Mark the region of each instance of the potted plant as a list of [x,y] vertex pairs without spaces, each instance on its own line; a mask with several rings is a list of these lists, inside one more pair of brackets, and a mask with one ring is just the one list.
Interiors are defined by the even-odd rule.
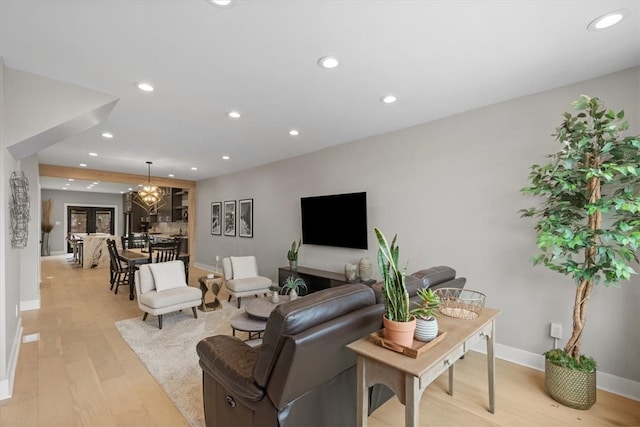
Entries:
[[385,329],[385,338],[405,347],[412,347],[415,328],[415,317],[410,313],[409,298],[405,280],[406,267],[400,270],[398,263],[399,249],[396,245],[397,235],[395,235],[390,246],[384,234],[377,228],[374,228],[379,247],[377,258],[383,281],[382,295],[385,311],[383,322]]
[[300,248],[301,244],[301,240],[299,241],[297,245],[296,244],[295,240],[294,240],[287,254],[287,258],[289,261],[290,266],[291,270],[297,270],[298,252]]
[[535,225],[537,243],[540,253],[531,259],[534,265],[543,265],[551,270],[572,277],[577,286],[573,307],[573,332],[564,348],[545,352],[545,388],[554,399],[568,406],[586,410],[595,403],[596,362],[582,354],[582,340],[586,318],[586,310],[594,285],[602,283],[606,286],[614,285],[635,273],[630,264],[638,261],[636,254],[640,244],[640,137],[622,137],[628,126],[623,113],[606,109],[599,99],[583,95],[572,104],[577,113],[564,113],[564,120],[554,135],[563,147],[558,153],[549,155],[550,162],[542,166],[533,164],[529,177],[532,185],[521,190],[524,194],[541,197],[541,206],[522,210],[522,217],[535,217],[537,221]]
[[431,289],[422,288],[417,291],[417,293],[421,301],[418,307],[414,308],[409,312],[416,317],[416,323],[415,338],[420,341],[430,341],[437,337],[438,333],[437,310],[440,306],[441,302],[437,294]]
[[284,293],[289,295],[290,300],[293,300],[297,298],[299,294],[301,289],[307,290],[306,284],[302,278],[296,276],[290,275],[282,284],[282,288],[284,289]]
[[41,256],[50,256],[50,243],[49,241],[50,233],[54,227],[54,226],[51,222],[52,205],[53,203],[52,199],[42,200],[42,216],[41,229],[42,233],[41,244]]

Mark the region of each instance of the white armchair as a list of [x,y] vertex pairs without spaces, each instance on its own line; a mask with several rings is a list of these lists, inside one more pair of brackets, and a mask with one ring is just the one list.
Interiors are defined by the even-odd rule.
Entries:
[[144,312],[143,321],[151,314],[157,316],[159,329],[162,329],[162,315],[171,312],[191,307],[195,318],[198,318],[196,307],[200,305],[202,300],[202,291],[197,288],[188,286],[186,282],[184,265],[181,260],[149,264],[143,264],[135,273],[135,286],[139,308]]
[[257,262],[255,256],[244,256],[240,257],[227,257],[223,258],[223,268],[225,283],[225,287],[229,294],[229,303],[232,297],[237,298],[237,305],[240,309],[241,297],[245,296],[263,294],[267,295],[269,288],[272,284],[271,279],[258,275]]

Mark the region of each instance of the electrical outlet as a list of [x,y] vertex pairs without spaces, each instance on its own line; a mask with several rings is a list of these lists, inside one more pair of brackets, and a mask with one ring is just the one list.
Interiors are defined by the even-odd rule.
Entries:
[[562,324],[560,323],[553,323],[553,321],[550,325],[550,336],[553,338],[562,339]]

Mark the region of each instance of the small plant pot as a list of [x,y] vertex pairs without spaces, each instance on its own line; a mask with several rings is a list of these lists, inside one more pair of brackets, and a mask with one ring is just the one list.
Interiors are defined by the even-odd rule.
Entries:
[[589,409],[596,401],[596,371],[588,372],[578,371],[554,364],[546,360],[545,363],[545,389],[553,399],[562,404],[569,407],[582,410]]
[[383,316],[383,324],[385,328],[385,338],[395,343],[405,347],[412,347],[413,343],[414,334],[416,326],[416,318],[409,322],[402,322],[392,321]]
[[297,271],[297,261],[290,261],[292,260],[289,261],[290,269],[295,271],[296,269]]
[[418,318],[416,320],[416,327],[414,336],[416,340],[424,342],[428,342],[436,338],[438,334],[438,324],[437,319],[433,318],[429,320]]
[[291,289],[289,293],[289,297],[290,301],[294,300],[298,298],[298,294],[296,290],[295,289]]

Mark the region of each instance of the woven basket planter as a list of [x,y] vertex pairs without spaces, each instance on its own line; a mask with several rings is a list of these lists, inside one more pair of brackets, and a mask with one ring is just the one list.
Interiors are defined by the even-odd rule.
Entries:
[[562,404],[569,407],[582,410],[589,409],[596,401],[596,371],[588,373],[570,369],[545,361],[545,389],[553,399]]

